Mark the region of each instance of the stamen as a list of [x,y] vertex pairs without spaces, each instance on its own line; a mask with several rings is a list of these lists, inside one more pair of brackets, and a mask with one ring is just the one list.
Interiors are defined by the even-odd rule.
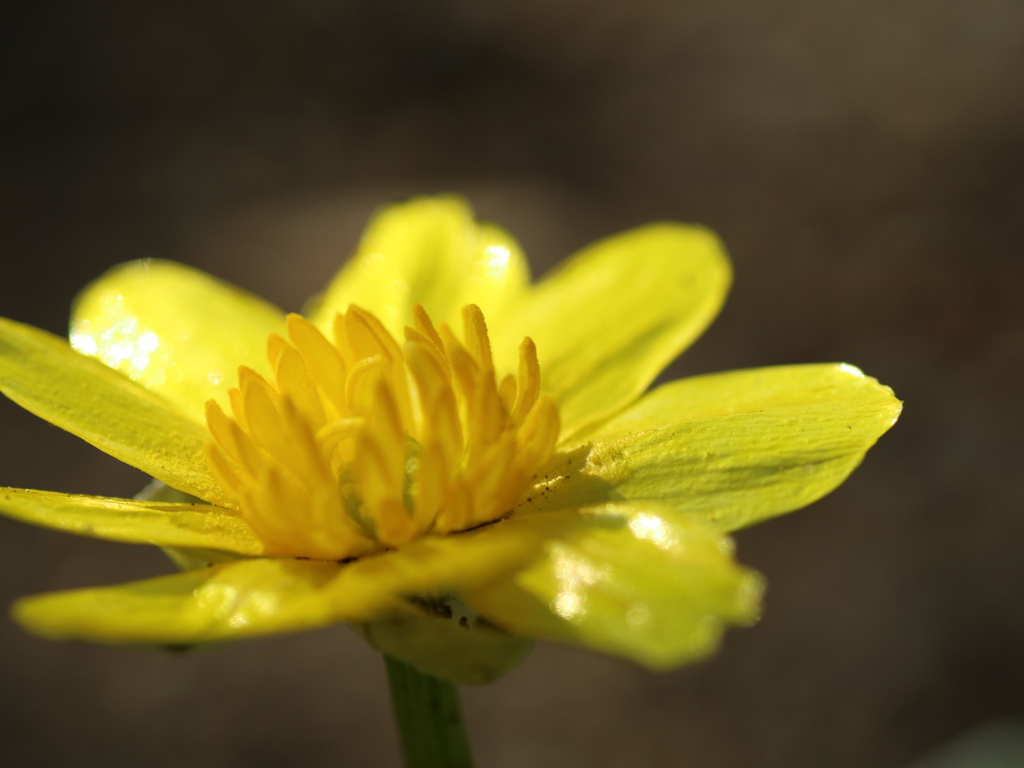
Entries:
[[[443,343],[432,322],[422,305],[418,304],[413,304],[412,311],[414,322],[414,329],[430,340],[436,352],[441,353],[443,349]],[[407,327],[406,331],[412,330]]]
[[277,354],[277,362],[274,370],[278,386],[284,399],[293,403],[301,414],[315,429],[319,429],[326,421],[323,405],[316,386],[309,373],[301,355],[296,349],[282,340],[283,346]]
[[487,329],[481,310],[475,305],[468,305],[463,310],[463,319],[467,346],[475,361],[485,373],[493,373],[494,368]]
[[246,460],[246,452],[241,443],[247,440],[244,432],[238,425],[225,414],[219,404],[215,400],[211,400],[206,403],[205,410],[207,425],[212,437],[228,456],[236,463],[246,465],[250,471],[254,468],[255,462]]
[[287,317],[286,324],[288,335],[308,367],[313,380],[317,382],[321,395],[326,398],[327,411],[331,411],[333,418],[338,418],[345,410],[345,401],[344,396],[347,373],[345,363],[336,347],[330,343],[314,325],[300,316],[292,314]]
[[248,430],[248,423],[245,416],[245,412],[240,389],[233,387],[228,390],[229,400],[233,416],[243,430]]
[[517,385],[516,376],[509,374],[503,378],[499,387],[499,392],[503,406],[506,412],[511,413],[514,407],[517,394]]
[[540,392],[540,368],[535,343],[527,336],[520,345],[520,350],[518,389],[515,404],[511,410],[510,421],[515,427],[519,427],[536,402]]
[[552,455],[559,431],[557,407],[543,395],[536,348],[528,337],[521,345],[518,371],[497,381],[486,322],[479,308],[471,304],[463,309],[464,332],[462,341],[444,324],[436,328],[422,306],[414,305],[412,327],[406,328],[401,346],[373,314],[354,306],[334,319],[332,341],[308,321],[294,314],[286,319],[287,338],[272,334],[266,346],[273,373],[268,380],[247,367],[239,369],[239,387],[229,390],[230,416],[214,400],[207,404],[207,421],[212,439],[206,450],[211,471],[265,544],[268,554],[344,559],[405,544],[424,535],[454,533],[502,518],[515,506],[532,479]]

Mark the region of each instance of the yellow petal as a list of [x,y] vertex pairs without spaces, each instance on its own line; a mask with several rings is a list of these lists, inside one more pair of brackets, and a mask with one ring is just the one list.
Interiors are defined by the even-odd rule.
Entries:
[[113,587],[59,592],[21,599],[13,607],[14,618],[29,630],[54,639],[83,639],[99,641],[159,644],[189,644],[316,627],[342,620],[349,611],[357,615],[382,609],[386,596],[377,591],[339,596],[339,600],[330,600],[345,570],[335,563],[262,558],[218,565],[208,568]]
[[530,527],[543,535],[547,555],[508,579],[463,593],[467,603],[489,619],[512,633],[575,643],[629,658],[654,669],[665,669],[705,655],[715,647],[725,624],[747,624],[756,619],[762,584],[760,576],[733,563],[730,541],[715,531],[678,516],[632,505],[609,505],[605,507],[513,519],[509,526]]
[[832,364],[765,368],[696,377],[665,384],[587,437],[589,442],[556,457],[548,473],[548,484],[523,507],[523,511],[559,509],[616,500],[662,503],[724,530],[733,530],[807,505],[835,489],[861,461],[866,451],[894,424],[902,406],[889,389],[851,366]]
[[641,394],[662,369],[703,331],[720,310],[731,280],[731,268],[718,239],[706,229],[674,224],[652,224],[609,238],[583,249],[542,282],[496,324],[492,334],[500,371],[514,370],[516,349],[524,334],[536,342],[544,391],[558,400],[566,438],[614,414]]
[[263,374],[270,373],[265,350],[269,334],[284,332],[284,315],[277,307],[199,271],[171,261],[143,260],[115,267],[86,288],[77,298],[72,314],[71,343],[76,350],[94,357],[178,405],[197,420],[202,421],[205,401],[217,396],[226,405],[224,389],[236,383],[238,366],[246,365]]
[[229,502],[210,474],[203,453],[203,445],[208,436],[203,425],[183,414],[169,402],[136,384],[94,359],[77,353],[62,339],[32,327],[0,318],[0,392],[34,414],[74,434],[107,453],[161,480],[175,488],[217,504]]
[[355,255],[333,280],[310,317],[322,329],[329,328],[335,314],[353,303],[375,314],[396,338],[402,338],[403,327],[412,324],[412,305],[420,303],[434,320],[461,327],[460,310],[466,303],[479,305],[485,316],[495,315],[522,291],[529,280],[528,265],[517,242],[508,233],[493,225],[475,221],[469,204],[457,197],[420,198],[381,209],[370,222]]
[[308,629],[342,621],[365,622],[410,611],[405,596],[442,594],[462,587],[469,581],[488,585],[539,554],[540,548],[532,530],[513,536],[497,536],[486,528],[465,534],[422,539],[402,549],[344,564],[322,561],[266,558],[232,562],[205,569],[112,587],[61,592],[26,598],[15,604],[15,618],[33,632],[56,638],[75,638],[111,642],[166,644],[189,644]]
[[201,548],[231,552],[244,555],[257,555],[263,553],[263,545],[236,512],[205,504],[187,503],[165,503],[65,494],[53,492],[0,487],[0,513],[25,522],[64,531],[108,540],[171,547]]

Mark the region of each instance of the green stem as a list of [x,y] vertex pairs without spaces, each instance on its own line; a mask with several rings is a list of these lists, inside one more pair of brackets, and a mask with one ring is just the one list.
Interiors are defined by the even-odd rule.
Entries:
[[468,741],[463,724],[458,694],[454,684],[422,673],[410,666],[389,656],[385,656],[393,707],[402,745],[406,768],[472,768],[473,763]]

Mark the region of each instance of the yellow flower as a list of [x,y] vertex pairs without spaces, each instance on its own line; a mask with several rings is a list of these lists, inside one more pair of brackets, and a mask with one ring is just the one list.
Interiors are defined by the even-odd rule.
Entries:
[[0,489],[0,511],[15,518],[75,533],[165,547],[186,571],[130,584],[29,597],[16,604],[14,614],[23,625],[46,636],[132,643],[195,644],[352,622],[378,647],[437,674],[464,680],[491,678],[523,652],[518,638],[552,638],[619,654],[656,669],[670,667],[709,652],[724,626],[755,620],[762,581],[733,561],[728,532],[809,504],[841,483],[900,412],[892,392],[848,365],[802,365],[732,372],[674,381],[643,394],[657,374],[705,329],[723,301],[732,275],[718,240],[704,229],[668,223],[645,226],[588,247],[534,286],[516,241],[496,226],[476,222],[462,200],[440,197],[387,207],[372,222],[356,254],[302,319],[180,264],[146,260],[117,267],[83,291],[74,309],[70,343],[10,320],[0,320],[0,390],[16,403],[174,488],[143,501]]

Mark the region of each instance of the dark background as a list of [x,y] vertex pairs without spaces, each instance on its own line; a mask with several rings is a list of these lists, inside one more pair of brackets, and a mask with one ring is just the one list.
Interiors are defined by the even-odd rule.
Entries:
[[[708,0],[701,2],[530,0],[526,1],[123,2],[25,4],[2,25],[0,83],[0,313],[62,333],[75,291],[114,263],[149,255],[192,263],[296,310],[335,271],[376,204],[412,194],[456,189],[520,237],[539,274],[565,254],[598,237],[659,217],[702,222],[721,232],[736,262],[737,283],[720,321],[671,371],[676,375],[776,363],[847,360],[892,386],[906,402],[905,415],[846,486],[813,508],[738,535],[739,557],[769,576],[766,616],[757,628],[732,632],[715,658],[664,676],[581,651],[544,645],[509,678],[464,696],[480,766],[901,767],[978,724],[1024,715],[1021,434],[1024,321],[1020,307],[1024,179],[1024,5],[1016,0]],[[11,766],[393,766],[398,761],[380,660],[345,628],[252,642],[194,656],[42,642],[0,621],[0,763]],[[146,577],[169,568],[157,551],[58,535],[3,520],[0,524],[0,601],[39,591]],[[0,404],[0,484],[131,496],[143,482],[139,475],[5,402]]]

